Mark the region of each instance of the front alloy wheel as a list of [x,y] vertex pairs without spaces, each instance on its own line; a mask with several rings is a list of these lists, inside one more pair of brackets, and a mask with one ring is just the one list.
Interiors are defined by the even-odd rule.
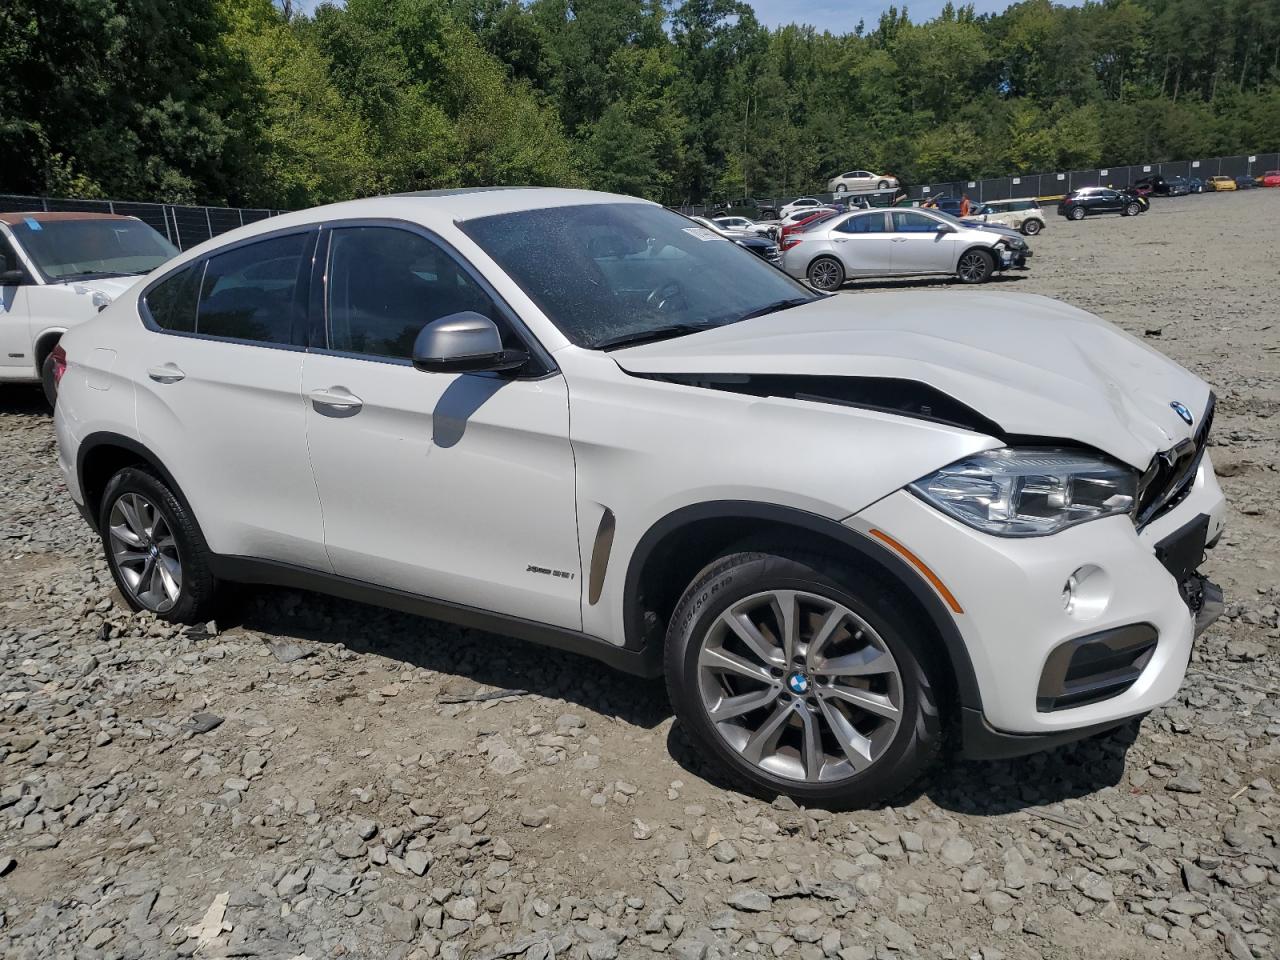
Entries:
[[828,556],[791,554],[781,552],[730,554],[707,567],[685,591],[667,629],[665,669],[668,688],[679,722],[701,756],[711,759],[749,791],[769,797],[785,794],[805,803],[841,809],[891,798],[917,777],[940,749],[940,721],[926,662],[932,656],[918,619],[898,601],[896,589],[869,571],[853,569]]
[[1141,211],[1141,207],[1138,203],[1134,202],[1127,205],[1124,211],[1124,215],[1130,217],[1137,216]]
[[778,590],[755,594],[730,607],[716,619],[703,639],[698,659],[698,686],[702,704],[718,735],[745,761],[779,778],[816,783],[842,779],[870,768],[892,741],[902,719],[902,683],[897,663],[875,630],[843,604],[807,591]]
[[965,284],[977,284],[982,283],[989,279],[994,269],[994,261],[990,253],[982,250],[970,250],[963,253],[957,265],[957,277]]

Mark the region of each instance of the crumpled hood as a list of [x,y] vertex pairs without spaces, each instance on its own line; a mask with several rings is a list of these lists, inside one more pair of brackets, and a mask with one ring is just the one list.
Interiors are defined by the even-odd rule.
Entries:
[[[1193,435],[1209,402],[1209,385],[1174,362],[1106,321],[1068,305],[1042,296],[940,291],[836,296],[755,319],[665,341],[615,351],[610,355],[627,373],[663,375],[720,374],[833,376],[890,378],[922,382],[958,400],[998,424],[1006,435],[1060,439],[1091,446],[1142,470],[1156,454]],[[1193,416],[1193,425],[1186,424],[1171,403],[1183,403]]]

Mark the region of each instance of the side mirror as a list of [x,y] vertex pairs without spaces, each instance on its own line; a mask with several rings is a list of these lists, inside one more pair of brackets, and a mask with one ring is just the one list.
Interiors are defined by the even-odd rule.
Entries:
[[529,360],[526,351],[504,349],[497,326],[489,319],[473,311],[464,311],[440,318],[426,325],[419,333],[414,343],[412,362],[416,369],[427,372],[452,372],[507,371],[519,368]]
[[937,231],[938,235],[956,233],[957,231],[955,227],[948,223],[941,223]]
[[[0,286],[22,285],[25,280],[25,275],[23,271],[19,269],[2,269],[0,272]],[[0,266],[4,266],[1,262]]]

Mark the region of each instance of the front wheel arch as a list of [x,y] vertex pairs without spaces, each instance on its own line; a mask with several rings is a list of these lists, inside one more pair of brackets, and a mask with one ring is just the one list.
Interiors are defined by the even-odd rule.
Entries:
[[801,509],[763,502],[725,500],[694,504],[675,510],[652,524],[640,538],[627,563],[623,589],[624,648],[632,650],[661,650],[670,618],[682,594],[698,573],[721,556],[763,542],[791,542],[810,553],[816,550],[862,564],[901,591],[932,631],[932,638],[939,646],[958,705],[982,713],[982,700],[973,663],[964,640],[942,598],[912,565],[880,542],[841,523]]

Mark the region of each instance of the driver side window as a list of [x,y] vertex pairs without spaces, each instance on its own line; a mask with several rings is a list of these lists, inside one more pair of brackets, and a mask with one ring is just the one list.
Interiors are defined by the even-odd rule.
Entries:
[[504,319],[491,299],[450,253],[425,236],[391,226],[338,227],[332,231],[326,273],[325,301],[329,349],[380,358],[409,359],[418,334],[427,323],[451,314],[471,310],[496,322],[508,346],[519,346],[507,332]]

